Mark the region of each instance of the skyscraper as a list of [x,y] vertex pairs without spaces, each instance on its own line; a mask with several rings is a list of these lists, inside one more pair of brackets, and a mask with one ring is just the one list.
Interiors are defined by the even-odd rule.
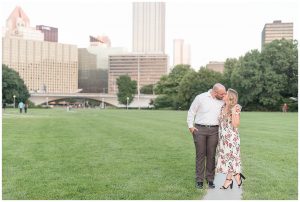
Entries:
[[76,45],[62,44],[59,43],[31,40],[13,37],[4,37],[2,40],[2,64],[4,64],[18,72],[21,78],[22,78],[30,93],[34,92],[49,93],[74,93],[78,91],[78,50]]
[[289,40],[293,40],[293,23],[282,23],[281,20],[276,20],[278,21],[273,21],[273,23],[269,23],[265,24],[265,25],[262,32],[262,46],[263,48],[264,44],[272,42],[274,40],[279,39],[279,40],[284,38],[285,39]]
[[133,52],[140,53],[159,53],[163,54],[165,51],[165,2],[134,2],[133,5]]
[[6,31],[5,36],[7,37],[11,37],[23,39],[34,40],[43,41],[44,39],[44,34],[40,31],[32,27],[30,27],[30,21],[28,17],[22,9],[21,7],[17,6],[10,15],[6,21]]
[[175,66],[179,64],[190,64],[190,45],[188,44],[184,44],[184,40],[182,39],[174,39],[173,56],[173,65]]
[[2,39],[2,64],[4,64],[18,72],[21,78],[22,78],[30,93],[36,92],[41,93],[73,93],[78,92],[78,50],[76,45],[64,44],[53,42],[44,41],[44,33],[34,27],[30,27],[30,21],[24,11],[20,7],[16,7],[7,20],[6,25],[6,31],[5,35]]
[[36,29],[39,30],[43,33],[44,33],[44,41],[54,42],[58,42],[58,29],[53,27],[42,25],[38,25],[37,24]]
[[81,93],[107,93],[108,85],[109,56],[123,54],[127,53],[126,49],[122,47],[111,47],[111,42],[109,36],[98,36],[96,37],[89,35],[90,46],[86,48],[78,48],[78,56],[79,82],[78,84],[80,89],[82,89]]

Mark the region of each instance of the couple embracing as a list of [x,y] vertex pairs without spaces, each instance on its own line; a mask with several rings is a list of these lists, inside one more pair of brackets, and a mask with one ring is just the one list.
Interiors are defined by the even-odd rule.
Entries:
[[204,181],[205,179],[209,188],[215,188],[214,182],[215,172],[226,174],[226,179],[221,189],[233,188],[233,180],[234,178],[239,188],[242,184],[242,179],[245,179],[241,172],[240,143],[238,128],[240,121],[240,115],[241,107],[238,103],[238,94],[235,90],[231,89],[226,90],[222,84],[217,83],[207,92],[197,95],[192,104],[188,112],[187,121],[189,129],[193,136],[196,150],[196,188],[202,189]]

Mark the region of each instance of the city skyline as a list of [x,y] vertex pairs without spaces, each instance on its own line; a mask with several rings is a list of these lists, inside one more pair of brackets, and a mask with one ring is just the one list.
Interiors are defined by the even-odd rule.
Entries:
[[[173,40],[177,38],[181,38],[186,42],[191,45],[191,66],[197,70],[200,66],[204,66],[210,61],[225,61],[226,58],[232,57],[236,58],[244,54],[251,49],[260,49],[261,45],[261,33],[266,23],[271,23],[275,20],[294,23],[294,39],[298,39],[298,4],[296,0],[281,1],[255,0],[246,2],[230,1],[166,1],[166,21],[165,52],[169,57],[169,66],[172,66],[173,56]],[[125,47],[128,51],[132,51],[132,1],[94,1],[90,0],[84,1],[70,1],[66,0],[62,1],[46,1],[40,2],[36,0],[5,0],[1,2],[2,11],[1,14],[2,30],[9,15],[16,6],[21,6],[30,19],[30,26],[32,27],[41,24],[58,28],[59,43],[63,43],[77,45],[78,48],[85,48],[89,46],[89,35],[107,35],[111,40],[112,47]]]

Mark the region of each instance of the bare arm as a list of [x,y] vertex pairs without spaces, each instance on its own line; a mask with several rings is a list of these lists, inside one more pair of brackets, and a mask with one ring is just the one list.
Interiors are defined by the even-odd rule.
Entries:
[[232,112],[232,126],[236,128],[238,128],[240,124],[240,113],[241,109],[239,105],[237,105],[233,107]]

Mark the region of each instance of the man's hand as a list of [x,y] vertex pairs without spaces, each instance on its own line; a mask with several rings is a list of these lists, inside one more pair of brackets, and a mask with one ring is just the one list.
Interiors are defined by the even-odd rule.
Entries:
[[193,128],[189,128],[189,130],[191,133],[192,134],[193,134],[195,130],[197,133],[198,129],[195,127],[191,127]]

